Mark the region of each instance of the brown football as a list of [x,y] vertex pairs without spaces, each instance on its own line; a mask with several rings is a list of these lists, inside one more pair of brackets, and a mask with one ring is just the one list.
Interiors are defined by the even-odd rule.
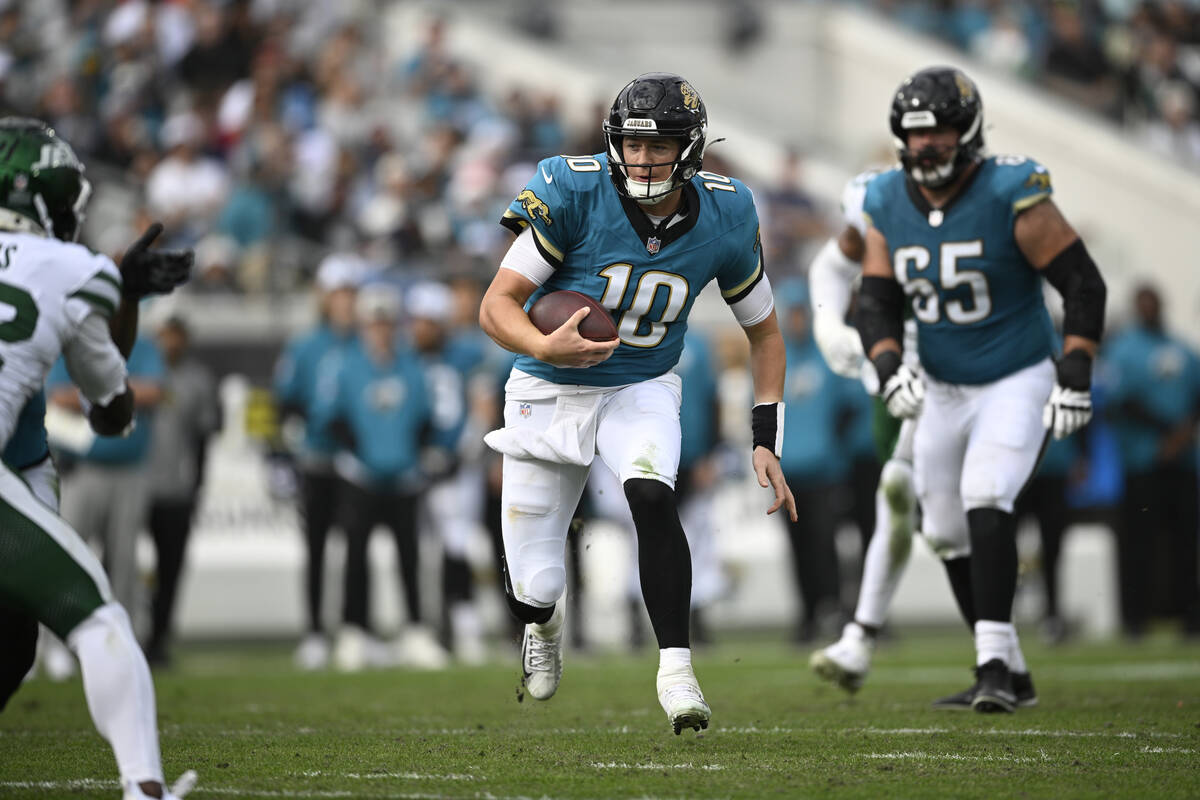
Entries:
[[582,321],[579,326],[579,333],[584,338],[595,341],[607,341],[618,337],[617,328],[609,311],[592,298],[579,292],[568,290],[560,290],[547,293],[538,299],[530,308],[528,314],[531,322],[544,334],[549,334],[560,327],[578,310],[583,307],[591,307],[591,311]]

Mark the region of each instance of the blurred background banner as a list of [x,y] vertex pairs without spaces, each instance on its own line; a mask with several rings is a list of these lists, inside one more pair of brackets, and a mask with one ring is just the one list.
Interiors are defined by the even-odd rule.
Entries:
[[[315,541],[304,529],[305,422],[280,391],[285,345],[319,326],[332,287],[317,283],[318,269],[331,254],[353,253],[364,264],[360,284],[385,283],[403,291],[430,279],[453,289],[455,305],[446,316],[447,362],[461,366],[470,416],[457,457],[477,469],[479,503],[485,507],[486,458],[464,450],[483,428],[506,363],[475,327],[478,299],[511,240],[499,217],[543,156],[600,152],[600,122],[617,90],[638,73],[669,70],[684,75],[702,95],[711,117],[706,170],[740,177],[756,194],[772,282],[804,277],[812,257],[839,225],[837,201],[849,176],[896,160],[886,121],[891,94],[904,76],[931,63],[959,65],[975,79],[983,98],[988,152],[1034,156],[1053,176],[1056,201],[1082,234],[1108,282],[1110,338],[1135,321],[1134,290],[1157,286],[1163,320],[1183,361],[1165,359],[1154,380],[1178,378],[1200,342],[1200,124],[1200,10],[1186,2],[787,2],[724,0],[501,2],[206,0],[87,2],[0,2],[0,101],[5,113],[42,117],[79,151],[95,188],[82,240],[112,256],[153,218],[167,224],[163,245],[195,247],[197,274],[189,287],[144,309],[147,327],[185,319],[192,355],[217,379],[224,427],[209,440],[175,617],[180,636],[296,637],[304,633],[315,580],[320,617],[332,621],[341,599],[342,537],[330,537],[324,574],[304,579]],[[712,288],[698,300],[690,324],[711,343],[722,415],[712,518],[726,590],[711,602],[711,626],[791,625],[799,602],[787,564],[787,537],[747,475],[749,389],[742,335]],[[1070,530],[1062,552],[1060,615],[1079,631],[1100,636],[1120,630],[1115,523],[1124,451],[1100,414],[1079,452],[1066,460]],[[620,524],[585,510],[587,542],[579,559],[589,638],[616,646],[632,623],[623,612],[630,543]],[[955,609],[933,556],[920,545],[895,603],[896,621],[952,622]],[[475,580],[480,624],[493,635],[507,626],[486,513],[480,512],[459,543]],[[372,625],[386,633],[404,626],[395,543],[377,536],[370,543]],[[846,485],[829,496],[838,509],[844,605],[851,604],[862,547]],[[1017,607],[1023,621],[1045,616],[1036,525],[1021,534],[1024,579]],[[418,549],[431,587],[446,569],[442,543],[423,526]],[[152,584],[156,552],[143,537],[138,562]],[[430,590],[422,598],[434,620],[450,601]],[[1195,438],[1188,432],[1182,449],[1195,477]]]

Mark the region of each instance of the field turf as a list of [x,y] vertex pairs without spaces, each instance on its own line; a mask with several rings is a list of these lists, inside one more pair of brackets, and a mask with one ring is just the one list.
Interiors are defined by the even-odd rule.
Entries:
[[[201,776],[192,798],[903,798],[1200,798],[1200,646],[1158,636],[1145,643],[1070,644],[1053,650],[1026,643],[1041,706],[1008,716],[932,711],[928,702],[969,684],[970,641],[959,632],[908,633],[880,651],[866,687],[852,699],[810,674],[804,653],[764,637],[724,643],[697,654],[697,673],[715,715],[707,732],[673,735],[654,697],[654,654],[586,656],[568,651],[562,686],[551,702],[517,701],[517,655],[493,666],[440,672],[376,671],[353,675],[297,673],[283,647],[190,647],[180,652],[176,669],[156,674],[165,766],[169,780],[191,767]],[[64,684],[28,682],[0,718],[0,798],[119,798],[111,752],[91,727],[78,679]]]

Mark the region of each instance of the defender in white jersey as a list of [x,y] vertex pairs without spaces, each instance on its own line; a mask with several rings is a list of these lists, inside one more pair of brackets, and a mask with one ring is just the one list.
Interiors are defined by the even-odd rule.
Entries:
[[[876,493],[876,525],[865,555],[859,596],[853,620],[845,626],[840,640],[811,654],[810,667],[821,677],[852,693],[861,688],[868,672],[875,643],[909,559],[917,515],[917,500],[913,476],[913,442],[918,420],[893,417],[877,397],[875,413],[875,437],[882,468]],[[868,185],[881,171],[868,170],[852,178],[843,189],[841,208],[845,227],[836,238],[829,239],[810,267],[810,288],[814,311],[814,338],[831,369],[846,377],[864,379],[865,389],[877,392],[877,377],[864,356],[860,334],[846,320],[854,283],[860,278],[868,225],[863,209]],[[1013,674],[1014,688],[1020,707],[1034,706],[1038,700],[1030,676],[1026,672]],[[909,317],[904,324],[904,360],[914,372],[920,369],[917,353],[915,320]],[[962,568],[964,554],[956,549],[935,548],[950,574]],[[1013,660],[1023,662],[1019,642],[1015,640]],[[944,704],[937,708],[960,707]]]
[[[0,304],[8,310],[0,329],[0,447],[11,439],[26,401],[40,391],[47,373],[60,354],[87,403],[89,423],[101,435],[120,435],[132,420],[133,398],[126,384],[125,358],[137,332],[137,300],[145,294],[167,291],[187,278],[192,253],[147,250],[162,228],[156,224],[125,254],[121,267],[75,243],[89,191],[82,167],[69,145],[38,120],[7,118],[0,120]],[[76,533],[9,467],[0,466],[0,607],[46,625],[69,645],[79,658],[88,705],[98,730],[111,743],[118,763],[125,800],[180,796],[194,783],[194,773],[187,773],[174,794],[164,787],[156,726],[154,693],[149,671],[124,609],[115,602],[101,564]]]

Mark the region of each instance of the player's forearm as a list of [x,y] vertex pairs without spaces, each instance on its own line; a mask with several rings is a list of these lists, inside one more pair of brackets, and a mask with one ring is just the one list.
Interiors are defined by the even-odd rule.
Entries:
[[[776,324],[772,329],[759,330],[760,325],[746,329],[750,344],[750,367],[754,391],[754,400],[756,404],[778,402],[782,400],[786,373],[786,349],[783,337]],[[767,321],[774,322],[774,313]]]
[[537,358],[541,343],[545,337],[530,321],[522,305],[509,295],[488,293],[483,299],[480,309],[480,324],[485,333],[502,347],[511,352],[527,355]]
[[109,322],[109,328],[112,339],[124,359],[128,360],[136,339],[139,321],[138,306],[138,300],[128,296],[123,296],[119,306]]

